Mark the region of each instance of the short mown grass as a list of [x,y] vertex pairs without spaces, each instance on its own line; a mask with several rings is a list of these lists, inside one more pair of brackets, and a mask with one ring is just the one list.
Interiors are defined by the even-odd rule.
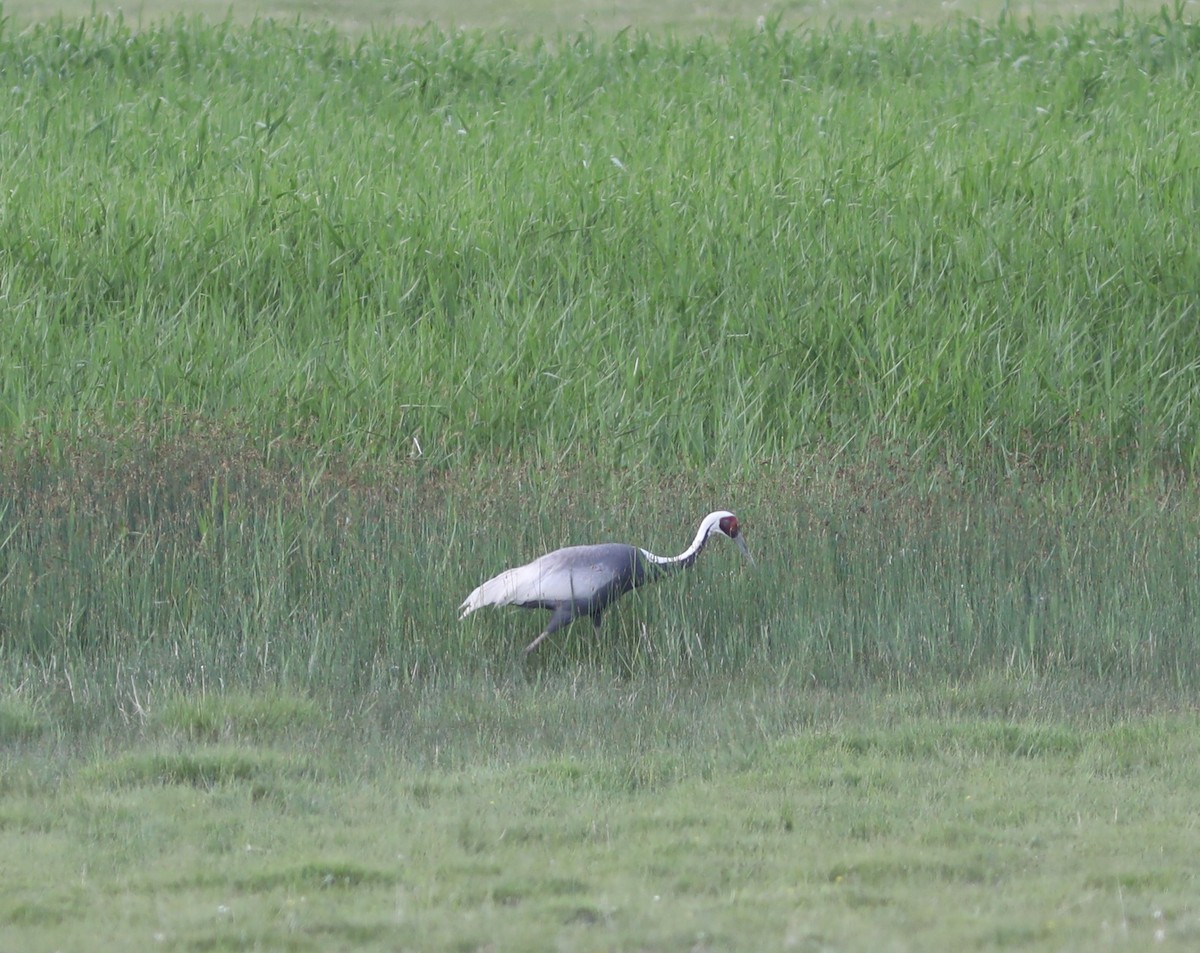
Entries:
[[911,691],[829,692],[801,678],[718,687],[704,680],[608,682],[578,671],[521,687],[485,678],[442,689],[406,689],[337,729],[314,732],[301,718],[286,747],[256,749],[199,743],[169,754],[170,737],[113,731],[103,753],[72,756],[51,783],[6,793],[0,823],[5,854],[0,905],[8,940],[28,950],[63,948],[88,937],[92,949],[126,948],[130,942],[181,948],[253,944],[265,949],[502,947],[759,949],[771,945],[1049,950],[1104,945],[1188,949],[1197,939],[1194,806],[1197,725],[1195,713],[1139,712],[1170,699],[1132,696],[1086,715],[1063,700],[1073,686],[1036,677],[1002,682],[1018,700],[1004,716],[988,711],[995,685],[975,699],[933,684]]

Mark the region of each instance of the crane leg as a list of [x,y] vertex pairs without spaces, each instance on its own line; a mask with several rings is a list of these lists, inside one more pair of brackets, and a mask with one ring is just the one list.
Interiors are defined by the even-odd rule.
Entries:
[[544,631],[525,648],[525,653],[528,654],[550,635],[571,623],[576,616],[570,605],[556,608],[550,618]]

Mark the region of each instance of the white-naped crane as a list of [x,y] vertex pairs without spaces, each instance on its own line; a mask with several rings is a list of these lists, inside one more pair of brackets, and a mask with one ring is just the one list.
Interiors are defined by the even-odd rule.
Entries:
[[677,557],[662,557],[635,546],[611,543],[568,547],[556,550],[524,566],[509,569],[483,583],[470,593],[460,607],[460,620],[483,606],[515,605],[522,608],[550,610],[552,614],[544,630],[524,650],[528,654],[550,635],[582,616],[590,616],[598,633],[604,610],[624,593],[677,570],[691,567],[713,533],[726,536],[735,542],[749,561],[753,562],[735,515],[723,510],[710,513],[701,522],[691,545]]

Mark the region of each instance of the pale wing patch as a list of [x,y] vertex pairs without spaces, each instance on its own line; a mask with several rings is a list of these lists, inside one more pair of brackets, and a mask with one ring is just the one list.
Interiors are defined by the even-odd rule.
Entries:
[[587,598],[611,581],[612,571],[600,563],[572,567],[555,552],[526,565],[508,570],[482,584],[469,595],[460,608],[462,617],[484,606],[497,606],[535,602],[563,602]]

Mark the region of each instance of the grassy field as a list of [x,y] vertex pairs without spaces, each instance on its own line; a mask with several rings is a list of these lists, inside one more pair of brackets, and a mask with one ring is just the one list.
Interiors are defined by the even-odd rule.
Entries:
[[817,443],[879,442],[1008,467],[1046,458],[1193,467],[1197,444],[1196,244],[1184,226],[1197,205],[1196,29],[1172,18],[1041,29],[970,24],[887,37],[856,26],[831,33],[749,32],[727,42],[582,39],[561,49],[431,31],[354,40],[300,27],[171,25],[141,34],[116,24],[50,26],[8,37],[0,66],[14,81],[4,93],[2,293],[15,330],[1,344],[0,429],[43,434],[137,424],[148,404],[237,422],[252,434],[294,437],[358,457],[412,454],[442,466],[511,455],[572,463],[590,456],[623,468],[667,460],[734,470],[791,458]]
[[[351,34],[435,24],[444,29],[482,29],[526,35],[553,36],[561,32],[596,31],[607,35],[626,28],[687,35],[751,27],[761,17],[778,21],[787,26],[827,26],[830,22],[872,21],[885,29],[906,29],[912,23],[930,24],[961,16],[993,21],[1005,13],[1023,21],[1032,16],[1043,22],[1089,14],[1109,14],[1117,5],[1106,0],[886,0],[793,0],[783,3],[760,0],[726,0],[718,4],[697,3],[692,0],[606,0],[577,0],[568,4],[553,0],[530,0],[517,6],[504,0],[458,0],[451,4],[422,0],[348,0],[334,4],[315,0],[264,0],[230,3],[225,0],[198,0],[183,5],[176,0],[139,0],[134,4],[95,0],[7,0],[3,11],[21,25],[60,15],[72,19],[121,14],[136,23],[150,24],[183,13],[201,15],[216,22],[230,17],[243,24],[258,18],[328,24]],[[1127,11],[1154,14],[1161,5],[1153,0],[1136,0],[1122,5]],[[1193,16],[1196,0],[1186,0],[1181,9]]]
[[[389,30],[350,34],[296,22],[60,20],[0,32],[0,591],[0,948],[28,950],[979,949],[988,950],[1193,949],[1200,934],[1196,876],[1200,554],[1197,241],[1200,34],[1181,5],[1148,19],[1126,11],[1060,23],[958,20],[894,33],[857,25],[572,36]],[[525,660],[519,652],[544,619],[515,609],[456,620],[456,605],[482,578],[559,545],[615,538],[674,554],[715,507],[737,510],[758,563],[717,542],[691,573],[622,601],[600,635],[568,629]]]
[[1192,949],[1200,936],[1194,860],[1200,841],[1193,805],[1200,751],[1195,713],[1146,713],[1131,696],[1080,697],[1076,685],[1034,679],[979,681],[957,691],[830,693],[797,679],[770,684],[638,677],[614,688],[582,672],[536,684],[491,678],[334,703],[286,694],[172,696],[129,726],[114,717],[83,755],[47,719],[8,707],[0,837],[6,855],[0,909],[7,946],[22,950],[159,948],[184,950],[765,949]]

